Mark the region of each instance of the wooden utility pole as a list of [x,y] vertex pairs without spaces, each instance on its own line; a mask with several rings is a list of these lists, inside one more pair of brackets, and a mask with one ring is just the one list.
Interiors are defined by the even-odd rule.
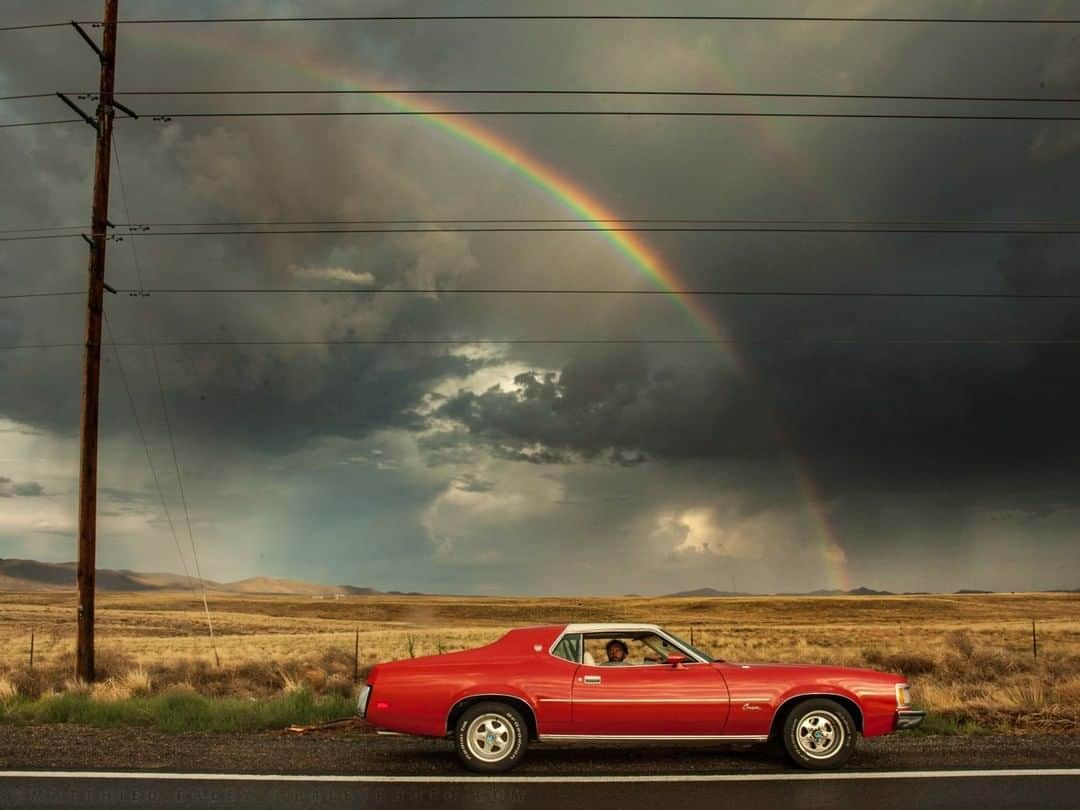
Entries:
[[87,682],[94,681],[94,620],[95,598],[97,476],[101,344],[112,128],[114,115],[113,98],[117,33],[118,0],[105,0],[102,47],[99,53],[101,66],[96,122],[97,132],[93,195],[89,276],[82,389],[79,497],[78,501],[78,548],[77,581],[79,596],[77,623],[76,677]]

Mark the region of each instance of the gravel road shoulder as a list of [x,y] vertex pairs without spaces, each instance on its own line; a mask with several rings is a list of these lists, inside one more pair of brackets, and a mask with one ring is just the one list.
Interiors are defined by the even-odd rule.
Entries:
[[[166,770],[204,772],[371,774],[428,774],[461,773],[452,749],[447,741],[379,736],[366,729],[323,731],[297,736],[282,732],[166,734],[133,728],[103,729],[66,725],[0,726],[0,769]],[[1080,735],[975,736],[942,737],[900,734],[861,741],[849,769],[868,770],[964,769],[1026,767],[1080,767]],[[543,744],[531,747],[519,774],[774,772],[788,768],[779,756],[761,748],[675,747],[627,747]]]

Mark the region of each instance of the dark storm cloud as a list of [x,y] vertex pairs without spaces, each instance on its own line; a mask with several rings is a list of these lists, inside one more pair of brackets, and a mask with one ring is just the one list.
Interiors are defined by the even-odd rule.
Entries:
[[[496,452],[530,461],[564,462],[576,455],[590,460],[602,457],[624,466],[642,462],[639,452],[658,457],[736,456],[750,448],[746,441],[754,429],[738,418],[752,411],[749,403],[737,414],[737,398],[746,394],[746,388],[733,382],[729,373],[712,370],[706,379],[694,366],[678,366],[666,361],[651,369],[645,350],[603,347],[579,354],[558,372],[529,372],[516,376],[513,388],[497,388],[478,393],[463,390],[440,405],[435,413],[466,426],[472,437],[490,442]],[[540,444],[541,451],[529,449]]]
[[[916,536],[937,561],[956,562],[979,548],[982,514],[1051,514],[1045,519],[994,518],[1051,547],[1070,530],[1080,444],[1075,344],[888,345],[883,339],[1080,339],[1077,302],[795,298],[708,298],[701,304],[737,341],[740,364],[715,347],[507,346],[482,359],[438,347],[256,346],[161,348],[161,374],[182,458],[196,467],[195,501],[220,506],[219,523],[239,509],[231,480],[257,481],[269,494],[243,493],[243,513],[257,514],[295,498],[293,528],[347,551],[361,521],[384,574],[423,556],[432,536],[461,556],[426,582],[509,582],[548,546],[599,563],[616,547],[634,559],[669,560],[672,549],[649,550],[661,514],[663,543],[689,533],[683,513],[708,507],[721,525],[765,522],[776,535],[816,536],[788,515],[805,504],[790,473],[796,459],[812,475],[853,561],[881,559],[892,539]],[[595,26],[325,26],[124,32],[120,88],[337,86],[292,65],[321,61],[404,86],[609,87],[847,92],[1066,95],[1080,85],[1074,35],[1041,27],[994,30],[785,26],[625,26],[612,37]],[[1080,169],[1078,128],[1057,123],[486,118],[478,122],[534,155],[624,216],[831,219],[1042,220],[1070,218]],[[112,217],[117,222],[567,216],[549,196],[477,150],[416,120],[229,120],[117,123],[124,184],[114,174]],[[109,246],[109,279],[124,286],[145,287],[636,287],[647,283],[601,236],[573,234],[168,238],[130,234]],[[563,338],[695,337],[701,328],[667,300],[625,296],[157,296],[106,300],[116,340],[325,341],[390,337]],[[687,288],[1077,293],[1077,236],[656,234],[642,235]],[[81,126],[4,132],[0,158],[3,227],[86,221],[92,133]],[[48,435],[76,434],[80,356],[77,350],[0,355],[0,414]],[[0,58],[0,94],[85,87],[95,82],[93,58],[71,31],[6,38]],[[80,289],[85,281],[85,247],[75,241],[0,245],[0,281],[6,290]],[[83,303],[77,298],[0,303],[0,344],[82,341]],[[122,349],[125,370],[155,451],[165,435],[154,370],[145,349]],[[114,357],[105,352],[104,440],[134,441],[134,428]],[[261,109],[259,99],[140,99],[139,112]],[[926,110],[917,104],[725,102],[716,109]],[[386,432],[406,434],[418,457],[353,447]],[[3,106],[3,120],[53,117],[57,100]],[[70,2],[52,7],[59,19],[97,16],[100,3]],[[459,382],[503,362],[513,370],[495,386]],[[308,450],[318,459],[300,475],[265,468],[278,457],[295,466]],[[145,16],[197,13],[189,3],[162,3]],[[38,3],[15,4],[12,21],[41,19]],[[313,491],[318,474],[335,480],[334,498]],[[361,519],[353,502],[366,493],[380,501]],[[948,103],[933,108],[980,113],[991,106]],[[348,3],[332,3],[310,13],[356,13]],[[992,111],[1038,112],[1044,107],[998,104]],[[323,98],[320,109],[370,102]],[[334,453],[356,458],[343,474]],[[702,110],[709,101],[665,102]],[[864,7],[895,13],[898,3]]]
[[45,489],[40,483],[32,481],[13,481],[11,478],[0,476],[0,498],[25,497],[39,497],[45,495]]

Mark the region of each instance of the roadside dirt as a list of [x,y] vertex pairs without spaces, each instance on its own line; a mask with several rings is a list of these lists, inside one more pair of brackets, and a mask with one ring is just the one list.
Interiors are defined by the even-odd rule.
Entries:
[[[16,726],[0,724],[0,769],[160,770],[200,772],[367,774],[405,774],[416,775],[461,773],[451,746],[447,741],[379,736],[367,729],[326,731],[297,736],[282,732],[173,735],[131,728],[99,729],[66,725]],[[936,737],[901,734],[861,741],[848,769],[873,770],[969,769],[1027,767],[1080,767],[1080,735]],[[626,747],[536,744],[530,750],[517,774],[618,774],[740,772],[773,772],[789,768],[779,755],[760,748],[675,747]]]

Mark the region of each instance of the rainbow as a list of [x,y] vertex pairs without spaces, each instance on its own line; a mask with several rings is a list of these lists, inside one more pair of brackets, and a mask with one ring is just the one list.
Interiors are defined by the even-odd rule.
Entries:
[[[443,132],[478,149],[530,181],[598,231],[656,285],[667,292],[671,300],[688,313],[696,328],[705,335],[715,338],[731,360],[739,364],[739,359],[725,329],[709,315],[696,297],[679,294],[680,280],[648,243],[635,232],[614,230],[619,216],[595,199],[590,193],[506,138],[463,116],[450,114],[430,100],[396,93],[391,90],[382,90],[372,95],[397,110],[422,114],[423,120]],[[334,75],[328,71],[313,71],[309,61],[302,66],[322,77]],[[356,87],[356,82],[345,82]]]
[[[160,33],[153,27],[139,25],[132,35],[166,41],[186,50],[201,50],[242,56],[276,66],[285,65],[298,72],[332,84],[335,89],[362,89],[394,109],[418,114],[428,125],[480,151],[525,178],[598,231],[645,276],[683,310],[700,333],[716,339],[719,350],[740,374],[753,378],[725,327],[712,315],[697,296],[682,294],[679,276],[638,233],[614,230],[619,217],[588,191],[501,134],[465,116],[451,114],[431,99],[397,92],[343,66],[306,54],[302,60],[233,35],[225,39],[208,32],[196,37]],[[816,530],[816,541],[832,588],[849,589],[844,549],[828,515],[828,508],[810,472],[807,461],[798,452],[791,440],[772,414],[777,437],[791,455],[795,477]],[[786,162],[799,168],[800,163],[789,157]],[[766,130],[767,142],[777,146]]]

